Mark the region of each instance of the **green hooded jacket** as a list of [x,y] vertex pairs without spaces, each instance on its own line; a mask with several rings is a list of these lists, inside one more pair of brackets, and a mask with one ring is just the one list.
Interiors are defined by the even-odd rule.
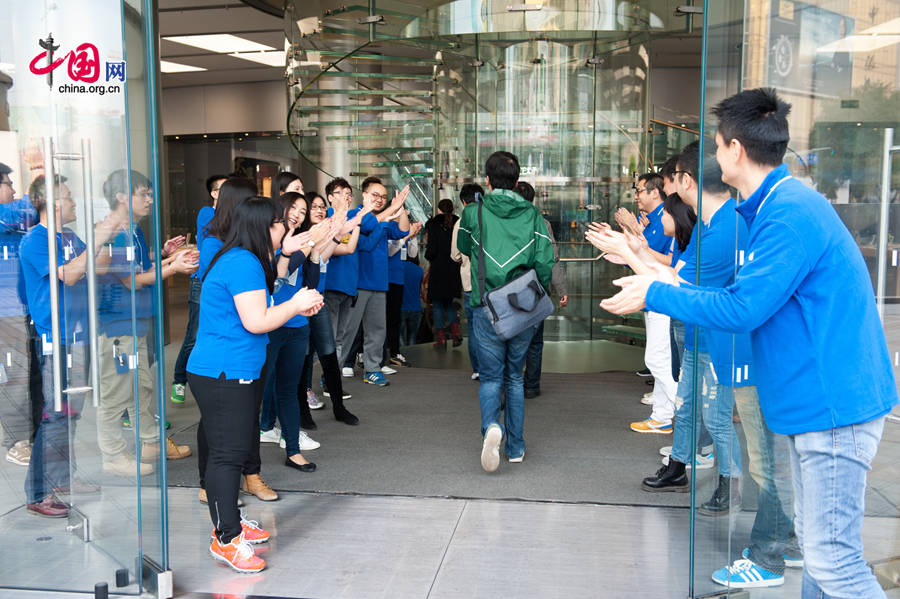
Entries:
[[[552,246],[543,217],[533,205],[511,190],[495,189],[483,197],[482,226],[485,254],[485,282],[488,290],[496,288],[513,279],[529,269],[534,268],[542,285],[549,291],[552,269],[555,261]],[[479,232],[478,213],[478,201],[467,205],[462,214],[457,239],[457,250],[470,258],[472,287],[470,302],[472,307],[482,306],[481,291],[478,281],[478,262],[482,236]]]

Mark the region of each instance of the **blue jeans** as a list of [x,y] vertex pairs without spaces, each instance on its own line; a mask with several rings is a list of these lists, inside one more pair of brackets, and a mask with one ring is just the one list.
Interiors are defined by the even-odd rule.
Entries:
[[191,278],[188,302],[189,311],[188,314],[188,321],[182,345],[174,366],[173,382],[177,384],[186,384],[187,380],[187,375],[186,368],[189,357],[195,342],[198,326],[202,280],[198,278]]
[[401,345],[406,346],[415,345],[416,343],[418,330],[422,319],[422,310],[414,311],[403,310],[401,313]]
[[749,458],[748,471],[758,487],[758,508],[750,536],[749,556],[752,561],[773,572],[781,574],[784,570],[784,553],[796,558],[801,555],[792,520],[785,511],[791,511],[792,491],[790,484],[790,472],[788,438],[782,435],[776,435],[768,428],[764,420],[755,386],[734,388],[735,403],[740,415]]
[[445,328],[451,324],[458,322],[457,313],[452,299],[439,299],[432,302],[435,331],[440,330]]
[[501,426],[506,436],[505,451],[508,458],[520,457],[525,451],[525,444],[523,435],[524,417],[524,404],[523,369],[526,353],[536,327],[529,328],[506,342],[496,335],[488,318],[481,309],[476,309],[475,326],[477,332],[480,381],[479,396],[481,411],[481,429],[482,437],[490,425],[500,425],[501,392],[505,392],[505,427]]
[[542,368],[542,353],[544,342],[543,336],[544,330],[544,322],[542,321],[536,328],[526,354],[524,381],[524,389],[530,391],[539,391]]
[[[277,405],[277,417],[281,424],[282,432],[286,442],[286,453],[288,457],[299,453],[300,411],[297,392],[310,334],[310,325],[299,327],[281,327],[269,333],[266,368],[267,378],[263,398],[263,410],[268,400],[271,408]],[[274,426],[274,416],[270,423],[261,416],[260,429],[269,430]]]
[[885,419],[881,417],[869,422],[827,430],[793,435],[789,439],[793,477],[795,522],[804,555],[802,599],[859,598],[873,599],[884,598],[885,594],[863,557],[862,527],[864,514],[866,479],[882,435]]
[[464,292],[464,307],[467,321],[468,333],[468,341],[467,346],[473,374],[479,372],[479,367],[477,353],[477,339],[474,321],[474,313],[475,309],[470,305],[470,300],[471,292]]
[[[34,341],[36,352],[42,375],[43,409],[42,419],[35,436],[25,481],[26,502],[30,504],[42,501],[55,489],[70,486],[70,466],[72,471],[76,469],[74,453],[71,452],[71,442],[75,437],[75,423],[83,408],[84,394],[63,395],[62,411],[54,412],[52,356],[42,354],[42,340],[39,335]],[[62,388],[84,386],[87,381],[84,358],[84,346],[62,346]],[[73,369],[67,368],[66,353],[73,356]]]
[[[733,388],[719,385],[713,373],[709,353],[697,352],[697,361],[699,378],[697,391],[701,402],[701,413],[702,421],[712,438],[717,459],[719,475],[729,477],[737,477],[741,475],[741,454],[739,442],[732,421]],[[681,364],[681,371],[676,400],[676,419],[673,442],[672,458],[680,462],[687,463],[694,458],[691,454],[693,433],[691,420],[694,355],[695,351],[686,349],[683,354]]]

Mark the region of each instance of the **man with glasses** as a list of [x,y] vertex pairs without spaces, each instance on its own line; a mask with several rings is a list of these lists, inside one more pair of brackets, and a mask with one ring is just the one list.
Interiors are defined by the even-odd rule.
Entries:
[[[672,419],[674,415],[677,386],[672,374],[670,336],[670,318],[666,315],[645,310],[646,346],[644,360],[654,379],[654,389],[651,399],[653,408],[650,417],[646,420],[630,423],[631,430],[640,433],[671,434],[673,430]],[[662,222],[664,178],[655,172],[640,175],[635,193],[636,202],[644,218],[643,234],[650,249],[663,254],[667,253],[672,240],[665,234]]]
[[[353,308],[357,302],[359,271],[359,256],[356,252],[343,255],[333,255],[328,262],[328,274],[326,278],[324,295],[334,331],[337,356],[342,356],[342,340],[346,335]],[[360,226],[360,238],[374,231],[379,222],[366,206],[350,209],[353,199],[353,193],[350,185],[344,178],[335,178],[326,185],[325,192],[332,211],[348,210],[347,215],[348,220],[357,216],[360,212],[364,213]],[[353,377],[353,368],[344,368],[342,374],[346,377]],[[351,333],[355,335],[359,322]],[[348,350],[353,341],[352,336]]]
[[[188,322],[182,346],[175,363],[171,396],[171,402],[178,404],[184,403],[185,398],[186,370],[187,362],[195,342],[199,318],[200,300],[202,280],[196,271],[191,277],[190,281]],[[200,251],[202,242],[207,236],[206,227],[214,215],[220,187],[228,179],[223,175],[211,175],[206,182],[206,189],[212,201],[212,206],[203,206],[198,213],[196,223],[196,250]]]
[[389,384],[381,369],[386,329],[386,306],[388,286],[388,240],[404,239],[410,228],[408,216],[403,206],[409,191],[408,186],[396,196],[391,204],[387,205],[387,189],[377,177],[369,177],[363,181],[361,188],[363,192],[363,209],[378,213],[376,227],[368,234],[361,232],[357,248],[359,269],[358,276],[358,295],[350,311],[347,325],[339,342],[341,346],[339,360],[343,365],[349,357],[358,328],[362,322],[364,334],[363,356],[364,360],[364,382],[384,387]]

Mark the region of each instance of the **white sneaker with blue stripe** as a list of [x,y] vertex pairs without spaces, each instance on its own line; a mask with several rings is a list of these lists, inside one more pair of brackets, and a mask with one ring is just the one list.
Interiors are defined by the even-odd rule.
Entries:
[[712,580],[718,584],[732,588],[755,588],[779,586],[784,584],[784,576],[772,572],[756,564],[748,559],[735,560],[734,565],[724,567],[712,573]]

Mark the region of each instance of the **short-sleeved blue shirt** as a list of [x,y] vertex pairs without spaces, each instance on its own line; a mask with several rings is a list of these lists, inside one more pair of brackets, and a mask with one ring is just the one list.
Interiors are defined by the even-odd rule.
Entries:
[[665,254],[669,248],[669,244],[672,238],[666,235],[661,221],[664,205],[662,203],[646,215],[649,222],[644,229],[643,233],[648,243],[650,249]]
[[[130,279],[133,267],[135,275],[151,271],[153,266],[149,251],[149,247],[140,226],[135,222],[132,231],[122,230],[116,235],[108,249],[102,250],[111,252],[108,272],[100,278],[102,284],[99,311],[99,327],[101,333],[111,337],[132,334],[132,306],[136,321],[135,334],[140,337],[148,334],[153,311],[154,285],[144,286],[133,291],[122,282]],[[128,259],[133,256],[133,260]]]
[[[24,236],[18,249],[25,288],[25,292],[31,315],[38,333],[49,340],[51,333],[51,318],[50,295],[51,274],[49,265],[48,238],[48,231],[45,225],[39,223]],[[85,330],[87,324],[86,283],[83,277],[73,285],[66,285],[55,276],[59,291],[59,307],[60,329],[64,338],[60,341],[65,344],[77,341],[76,332]],[[86,247],[82,240],[70,229],[64,229],[62,233],[57,233],[57,260],[61,267],[82,254]]]
[[[198,213],[196,224],[196,241],[197,249],[201,251],[203,243],[208,236],[207,227],[208,224],[214,216],[215,210],[210,206],[204,206]],[[192,276],[192,278],[199,279],[202,277],[199,268]]]
[[[299,290],[304,286],[303,281],[303,266],[301,266],[286,276],[286,282],[271,296],[270,305],[277,305],[289,300]],[[298,314],[290,319],[282,326],[292,328],[297,328],[308,325],[308,321],[307,317]],[[280,251],[276,253],[280,254]]]
[[401,311],[422,311],[420,292],[420,287],[424,272],[420,266],[408,260],[404,260],[402,264],[404,269],[403,296],[401,307]]
[[199,253],[197,274],[201,282],[213,258],[224,245],[223,241],[214,236],[210,236],[205,240]]
[[[748,236],[746,224],[736,213],[736,202],[730,198],[715,212],[707,226],[701,219],[696,222],[689,245],[681,255],[684,265],[679,272],[679,276],[690,284],[697,284],[697,248],[698,230],[700,233],[700,285],[707,287],[724,287],[733,282],[736,271],[735,259],[739,239],[746,243]],[[685,334],[685,349],[693,350],[693,325],[686,323]],[[705,339],[705,333],[701,330],[699,351],[709,352]]]
[[266,359],[266,348],[269,335],[251,333],[244,328],[234,301],[234,296],[250,291],[267,289],[264,271],[257,257],[243,248],[237,247],[226,251],[208,271],[202,286],[198,329],[195,344],[187,364],[187,372],[217,379],[223,372],[226,379],[242,379],[253,380],[259,378]]

